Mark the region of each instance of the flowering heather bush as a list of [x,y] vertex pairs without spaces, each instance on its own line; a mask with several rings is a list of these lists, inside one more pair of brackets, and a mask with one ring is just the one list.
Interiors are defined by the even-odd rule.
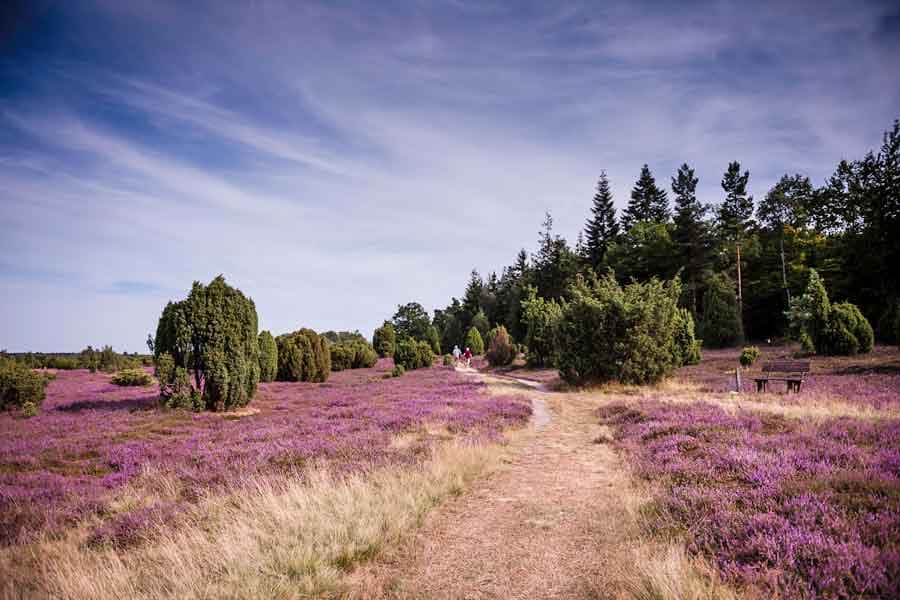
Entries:
[[[210,489],[237,484],[255,474],[301,468],[313,461],[325,460],[338,469],[353,470],[379,464],[414,462],[426,454],[430,430],[444,429],[460,435],[496,438],[505,427],[524,423],[531,411],[526,400],[488,395],[484,386],[448,369],[421,369],[398,379],[382,379],[393,367],[391,360],[381,360],[374,368],[342,371],[323,384],[283,382],[262,384],[253,405],[259,413],[238,419],[207,412],[159,411],[156,389],[114,386],[105,375],[77,371],[61,372],[49,386],[41,415],[25,421],[10,414],[0,415],[0,545],[24,541],[44,531],[53,531],[90,514],[102,514],[117,491],[148,469],[178,480],[184,498],[197,498]],[[127,543],[119,533],[134,526],[129,517],[121,515],[104,531],[95,532],[96,542]],[[394,434],[418,430],[425,441],[402,449],[390,445]]]
[[639,473],[664,488],[651,513],[654,525],[662,530],[680,529],[686,532],[690,550],[710,555],[726,579],[736,584],[752,584],[774,595],[789,598],[900,598],[900,421],[875,422],[843,418],[820,423],[746,412],[731,415],[716,407],[700,403],[678,406],[649,401],[637,404],[607,406],[598,411],[603,422],[617,428],[616,440],[629,451]]

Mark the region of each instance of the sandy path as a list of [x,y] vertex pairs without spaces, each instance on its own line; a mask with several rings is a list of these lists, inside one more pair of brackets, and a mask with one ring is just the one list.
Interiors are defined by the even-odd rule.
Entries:
[[532,398],[536,413],[531,428],[512,437],[509,463],[466,493],[431,513],[408,548],[367,565],[357,573],[357,598],[442,598],[465,599],[500,598],[607,598],[611,589],[603,583],[604,570],[619,551],[611,541],[623,541],[633,535],[633,521],[625,517],[620,494],[626,478],[619,459],[607,445],[593,442],[602,431],[591,411],[597,404],[573,394],[555,394],[529,389],[508,380],[491,379],[493,389],[508,394],[511,386]]

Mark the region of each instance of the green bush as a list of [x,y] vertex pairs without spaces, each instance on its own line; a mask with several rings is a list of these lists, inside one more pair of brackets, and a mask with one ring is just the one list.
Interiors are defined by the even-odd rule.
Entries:
[[21,411],[22,416],[26,418],[30,418],[36,416],[38,412],[38,407],[33,401],[27,401],[22,404]]
[[823,283],[816,271],[811,269],[808,285],[804,294],[792,300],[790,308],[786,313],[791,334],[809,347],[804,349],[825,355],[851,355],[870,352],[874,345],[874,333],[868,321],[855,305],[846,302],[831,304]]
[[393,369],[391,373],[392,378],[393,377],[398,377],[402,376],[405,372],[405,369],[403,365],[396,365]]
[[[680,352],[676,351],[680,317],[677,302],[681,292],[680,282],[677,278],[665,285],[654,278],[646,283],[634,283],[622,288],[611,274],[588,285],[580,278],[571,289],[571,299],[566,305],[558,326],[559,362],[561,376],[570,383],[580,384],[615,380],[627,384],[642,384],[655,383],[667,376],[682,363]],[[691,348],[695,341],[681,344],[686,348]]]
[[754,364],[761,354],[757,346],[749,346],[742,349],[739,359],[741,365],[748,368]]
[[373,338],[373,346],[380,357],[386,357],[393,356],[396,342],[396,336],[394,326],[391,322],[385,321],[383,325],[375,330]]
[[690,311],[683,308],[679,308],[676,313],[675,335],[673,341],[673,353],[676,357],[677,366],[694,365],[699,363],[701,359],[701,344],[700,340],[696,339],[694,321]]
[[454,366],[454,361],[452,356],[446,353],[443,357],[442,361],[442,365],[445,366]]
[[329,345],[332,371],[339,371],[347,369],[370,368],[377,362],[378,356],[374,348],[363,339],[358,339],[352,341]]
[[168,379],[160,378],[160,388],[165,404],[171,405],[172,401],[165,396],[173,388],[181,388],[182,371],[193,373],[194,383],[191,405],[195,408],[201,405],[208,410],[228,410],[244,406],[249,403],[256,391],[259,378],[259,353],[256,309],[254,303],[239,290],[227,284],[221,274],[207,286],[195,281],[187,298],[179,302],[170,302],[165,308],[160,318],[154,343],[154,352],[157,362],[163,354],[169,354],[174,368],[162,370]]
[[441,353],[441,346],[440,335],[436,327],[430,325],[427,331],[427,341],[433,353],[436,355]]
[[484,345],[483,340],[479,331],[475,326],[472,326],[467,333],[464,345],[469,348],[473,355],[480,355],[484,353]]
[[331,371],[331,354],[326,339],[310,329],[304,328],[289,334],[280,335],[276,340],[278,364],[277,379],[281,381],[323,382],[327,380]]
[[699,334],[706,346],[711,347],[729,347],[742,337],[742,334],[734,283],[725,273],[717,273],[708,278],[705,282],[706,289],[703,295],[702,304],[702,313],[699,323]]
[[493,366],[505,366],[511,364],[515,357],[515,348],[505,327],[501,325],[490,331],[488,338],[492,340],[487,352],[487,360]]
[[181,366],[176,366],[174,359],[168,352],[160,354],[156,359],[155,372],[160,388],[161,404],[168,408],[200,411],[205,408],[205,404],[199,391],[193,387],[188,370]]
[[490,324],[488,319],[483,310],[479,309],[471,321],[471,326],[476,328],[482,337],[486,336],[490,328]]
[[529,365],[537,367],[555,365],[557,358],[557,327],[562,315],[562,308],[557,302],[539,297],[535,288],[528,287],[524,298],[521,303],[523,319],[527,327],[525,343],[527,347],[527,354],[526,358]]
[[258,336],[259,354],[260,382],[270,382],[275,380],[278,370],[278,349],[274,338],[269,331],[261,331]]
[[42,374],[38,373],[10,358],[0,358],[0,410],[15,409],[25,409],[27,404],[33,405],[36,409],[43,401],[45,397],[45,389],[48,381]]
[[429,367],[433,364],[434,356],[429,343],[407,338],[397,342],[393,359],[395,364],[401,366],[406,370],[412,370],[420,368]]
[[115,373],[111,379],[111,383],[121,386],[145,386],[151,384],[153,380],[152,376],[141,368],[136,369],[125,369]]

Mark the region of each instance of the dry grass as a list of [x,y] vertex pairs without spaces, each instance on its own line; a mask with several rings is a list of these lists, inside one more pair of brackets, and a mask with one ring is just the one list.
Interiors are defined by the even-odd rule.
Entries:
[[[377,470],[366,474],[339,476],[322,469],[313,471],[303,482],[299,478],[257,479],[238,493],[203,498],[176,527],[158,526],[139,547],[123,551],[111,547],[93,548],[86,545],[86,530],[72,530],[63,540],[46,540],[0,555],[0,570],[10,575],[0,586],[3,598],[47,598],[114,600],[125,598],[290,598],[340,594],[344,576],[353,564],[376,555],[383,547],[400,541],[422,522],[424,515],[447,497],[459,494],[474,478],[494,468],[503,452],[502,447],[448,444],[437,449],[431,459],[418,468]],[[122,497],[122,506],[143,502],[141,489]],[[154,484],[164,496],[177,494],[162,481]]]

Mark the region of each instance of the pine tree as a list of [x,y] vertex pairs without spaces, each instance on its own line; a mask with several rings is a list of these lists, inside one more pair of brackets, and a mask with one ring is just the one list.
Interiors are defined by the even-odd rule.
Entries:
[[784,175],[779,181],[768,193],[757,209],[757,217],[765,225],[778,233],[780,254],[782,283],[788,305],[791,301],[791,294],[788,286],[784,244],[786,227],[798,228],[805,226],[807,220],[806,209],[811,205],[814,195],[814,191],[809,178],[797,174],[793,176]]
[[698,291],[703,272],[707,268],[710,255],[710,246],[707,226],[703,219],[708,208],[697,200],[696,191],[698,180],[693,171],[685,162],[679,169],[676,177],[672,177],[672,189],[675,196],[675,207],[673,239],[678,253],[678,263],[682,265],[683,271],[682,278],[686,285],[686,290],[689,295],[692,314],[696,319],[698,312]]
[[749,171],[740,172],[740,164],[737,160],[729,164],[721,182],[721,186],[726,193],[726,198],[719,208],[718,213],[720,224],[728,239],[735,244],[737,272],[737,298],[739,317],[741,328],[740,336],[743,337],[743,308],[741,266],[741,245],[746,232],[751,223],[753,214],[753,197],[747,195],[747,185],[749,178]]
[[539,235],[539,248],[533,259],[534,269],[534,278],[540,296],[546,298],[562,298],[570,281],[577,271],[577,257],[569,247],[565,239],[553,233],[553,218],[547,211],[542,230]]
[[610,244],[619,234],[619,225],[616,219],[615,210],[606,172],[602,171],[598,181],[591,211],[591,218],[587,221],[584,232],[585,236],[584,250],[587,259],[593,269],[598,272],[605,257]]
[[628,230],[636,223],[642,221],[648,221],[660,223],[668,222],[670,215],[666,190],[657,187],[655,180],[647,164],[643,164],[639,178],[631,192],[631,199],[623,214],[621,221],[623,229]]

